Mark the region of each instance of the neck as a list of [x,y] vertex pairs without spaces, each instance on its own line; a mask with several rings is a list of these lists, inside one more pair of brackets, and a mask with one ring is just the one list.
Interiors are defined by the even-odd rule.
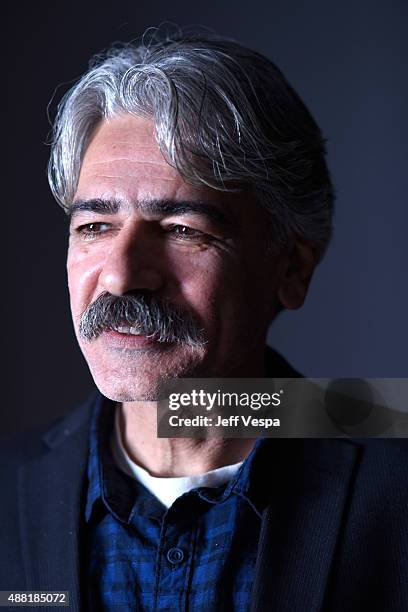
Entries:
[[[171,477],[195,475],[244,460],[252,449],[257,439],[252,438],[207,438],[203,439],[189,438],[157,438],[157,402],[136,401],[123,403],[120,408],[120,429],[123,445],[131,459],[137,464],[147,470],[151,475],[159,477]],[[243,364],[228,373],[228,377],[261,377],[266,376],[265,354],[264,347]]]
[[157,407],[156,402],[129,402],[121,405],[119,420],[123,445],[132,460],[145,469],[153,476],[162,477],[168,477],[187,476],[200,474],[227,465],[242,461],[251,451],[256,441],[255,439],[217,438],[204,439],[182,438],[157,438]]

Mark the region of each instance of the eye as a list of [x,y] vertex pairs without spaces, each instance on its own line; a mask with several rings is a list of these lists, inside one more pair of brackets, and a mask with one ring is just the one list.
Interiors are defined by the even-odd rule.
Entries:
[[102,222],[94,222],[79,226],[75,231],[79,234],[86,238],[93,238],[101,234],[106,232],[109,228],[109,224]]
[[178,238],[189,240],[197,240],[206,238],[207,239],[209,238],[208,235],[201,231],[184,225],[175,224],[167,226],[166,231],[174,235]]

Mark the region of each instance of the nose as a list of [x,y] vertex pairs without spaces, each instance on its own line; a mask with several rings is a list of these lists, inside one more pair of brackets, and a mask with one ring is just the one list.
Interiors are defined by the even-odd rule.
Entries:
[[146,227],[146,222],[137,222],[124,227],[111,239],[109,250],[99,277],[99,282],[103,289],[113,295],[119,296],[133,290],[141,290],[158,291],[164,285],[164,276],[158,265],[162,259],[158,251],[157,239],[150,235]]

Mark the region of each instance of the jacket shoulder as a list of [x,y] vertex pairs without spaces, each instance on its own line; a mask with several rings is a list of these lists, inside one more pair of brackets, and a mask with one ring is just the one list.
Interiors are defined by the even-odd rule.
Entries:
[[27,465],[41,463],[42,459],[51,450],[70,438],[72,434],[75,441],[79,440],[76,432],[82,440],[87,438],[88,426],[93,406],[98,394],[95,393],[79,406],[74,409],[67,415],[57,420],[50,426],[41,428],[16,436],[2,444],[0,452],[0,483],[2,495],[2,502],[0,506],[0,564],[0,590],[24,589],[24,566],[22,554],[23,548],[20,535],[20,520],[21,512],[32,511],[37,501],[33,499],[32,509],[22,508],[19,493],[19,478],[22,471]]
[[44,425],[19,434],[14,435],[7,439],[2,440],[0,451],[0,471],[1,477],[7,478],[10,468],[18,468],[18,466],[39,456],[49,448],[51,448],[65,437],[69,435],[86,423],[90,418],[93,406],[99,395],[98,392],[94,392],[83,402],[75,407],[67,414],[57,419],[50,424]]

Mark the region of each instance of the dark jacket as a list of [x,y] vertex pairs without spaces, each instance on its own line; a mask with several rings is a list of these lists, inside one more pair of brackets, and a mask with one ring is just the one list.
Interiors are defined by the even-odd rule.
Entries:
[[[270,501],[263,515],[251,611],[270,610],[276,612],[359,612],[363,611],[403,612],[408,610],[408,440],[277,439],[270,442],[275,445],[276,461],[264,469],[269,482]],[[36,441],[31,439],[13,457],[9,452],[1,464],[1,503],[0,590],[57,590],[70,591],[71,610],[84,610],[86,585],[82,579],[81,553],[89,421],[94,402],[102,400],[98,392]]]

